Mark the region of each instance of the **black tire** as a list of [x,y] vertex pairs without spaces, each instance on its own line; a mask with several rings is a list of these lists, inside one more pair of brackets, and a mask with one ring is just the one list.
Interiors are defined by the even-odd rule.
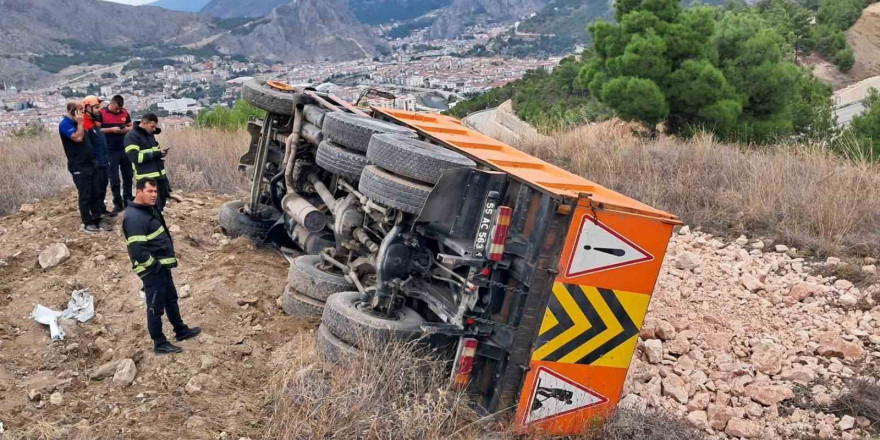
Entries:
[[364,168],[360,179],[358,188],[362,193],[380,204],[412,214],[418,214],[424,205],[432,189],[430,185],[395,175],[383,169],[373,165],[369,165]]
[[378,134],[371,137],[367,155],[370,162],[396,174],[431,184],[436,184],[445,170],[476,167],[476,163],[464,156],[447,148],[410,138],[402,137],[390,134]]
[[372,135],[383,133],[392,133],[407,137],[415,137],[415,133],[408,128],[367,117],[340,112],[332,112],[325,115],[322,128],[325,138],[347,148],[358,151],[366,152]]
[[363,352],[334,336],[323,324],[318,327],[316,342],[316,349],[321,358],[326,362],[334,364],[345,365],[350,365],[354,362],[363,357]]
[[249,215],[244,213],[245,202],[241,201],[228,202],[221,206],[218,214],[221,230],[229,237],[233,238],[241,236],[246,236],[258,241],[265,239],[268,231],[275,223],[280,214],[272,208],[267,206],[259,206],[256,215]]
[[370,164],[367,157],[362,153],[346,149],[337,144],[330,141],[322,141],[318,148],[316,155],[316,163],[324,169],[340,176],[353,183],[359,180],[364,167]]
[[294,102],[295,96],[293,93],[280,91],[267,86],[254,79],[243,82],[241,94],[243,100],[256,107],[271,113],[282,115],[292,115],[294,111]]
[[323,271],[318,267],[324,263],[320,255],[302,255],[294,259],[290,266],[288,281],[291,287],[298,293],[319,301],[326,301],[329,296],[335,293],[349,291],[355,286],[342,275]]
[[331,333],[343,341],[358,348],[364,345],[379,347],[391,341],[412,341],[422,336],[421,324],[425,321],[415,310],[405,306],[396,313],[395,319],[387,319],[370,314],[360,309],[360,292],[341,292],[330,296],[325,304],[322,323]]
[[324,309],[324,303],[301,294],[291,289],[290,285],[286,283],[281,298],[282,308],[285,314],[289,316],[308,319],[316,319],[321,317]]

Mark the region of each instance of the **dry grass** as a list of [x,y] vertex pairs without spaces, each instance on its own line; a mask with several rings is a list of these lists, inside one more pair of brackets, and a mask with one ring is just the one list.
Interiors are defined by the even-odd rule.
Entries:
[[717,142],[711,135],[700,135],[687,141],[666,137],[650,140],[634,135],[626,124],[613,121],[579,128],[556,136],[552,142],[527,142],[524,149],[560,166],[650,205],[675,213],[689,224],[725,235],[761,236],[811,251],[816,254],[877,255],[880,249],[880,183],[880,166],[864,158],[842,159],[817,146],[771,146],[742,148]]
[[[369,439],[475,439],[481,427],[474,422],[479,419],[468,404],[464,394],[450,391],[446,362],[413,351],[411,345],[397,344],[378,349],[351,364],[335,366],[321,363],[313,351],[302,351],[289,358],[287,368],[279,372],[271,381],[269,398],[271,411],[266,430],[266,439],[289,440]],[[312,347],[312,337],[297,344],[303,347]]]
[[856,417],[863,417],[869,420],[871,424],[868,429],[875,433],[880,433],[880,377],[879,372],[875,367],[874,371],[863,372],[864,375],[848,380],[845,392],[830,406],[829,411],[839,415],[847,414]]
[[[173,188],[184,191],[205,190],[221,193],[234,193],[246,189],[247,179],[235,169],[239,156],[244,153],[248,145],[247,134],[243,132],[231,133],[219,130],[173,130],[159,135],[159,142],[164,146],[171,146],[172,150],[166,163]],[[0,149],[4,157],[0,164],[0,215],[17,210],[21,204],[56,195],[66,187],[72,187],[72,179],[66,167],[66,160],[58,135],[45,135],[27,139],[0,138]]]
[[372,346],[363,357],[349,364],[333,365],[322,362],[314,350],[313,336],[300,334],[276,355],[278,359],[284,359],[284,365],[267,385],[267,419],[264,440],[396,439],[409,440],[471,439],[492,440],[703,440],[706,436],[689,423],[665,413],[646,413],[630,410],[618,410],[602,427],[588,428],[584,434],[567,437],[553,437],[537,434],[531,436],[514,434],[511,423],[512,413],[483,416],[472,408],[466,395],[450,390],[448,363],[411,344],[392,344],[379,348],[364,338],[363,345]]

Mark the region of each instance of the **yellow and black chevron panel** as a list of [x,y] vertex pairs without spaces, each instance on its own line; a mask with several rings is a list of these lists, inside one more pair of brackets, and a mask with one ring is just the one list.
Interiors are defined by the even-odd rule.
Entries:
[[539,332],[539,336],[532,360],[624,368],[628,368],[650,300],[650,295],[594,287],[560,283],[556,282]]

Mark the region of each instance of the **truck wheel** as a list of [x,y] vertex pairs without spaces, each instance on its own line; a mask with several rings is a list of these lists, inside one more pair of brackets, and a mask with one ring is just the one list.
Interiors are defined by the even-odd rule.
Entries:
[[310,319],[321,318],[323,311],[324,303],[301,294],[291,289],[289,283],[286,283],[281,297],[282,309],[286,315],[296,317]]
[[358,151],[366,152],[372,135],[382,133],[392,133],[414,138],[416,134],[408,128],[371,118],[340,112],[332,112],[326,114],[323,121],[322,131],[327,139],[347,148]]
[[351,182],[357,182],[360,178],[363,168],[370,163],[366,156],[362,153],[346,149],[330,141],[322,141],[318,147],[316,157],[316,163],[324,169],[340,176]]
[[323,324],[319,326],[317,333],[316,348],[322,359],[326,362],[336,364],[349,365],[363,356],[363,352],[356,348],[346,343],[335,336]]
[[263,84],[254,79],[243,82],[241,94],[243,100],[256,107],[271,113],[288,116],[293,114],[294,110],[294,94],[274,89]]
[[447,148],[414,139],[387,134],[378,134],[371,137],[367,155],[370,162],[396,174],[431,184],[436,184],[445,170],[476,167],[476,163],[464,156]]
[[380,204],[412,214],[418,214],[424,205],[432,189],[430,185],[415,181],[396,175],[376,166],[370,165],[363,169],[358,188],[364,194]]
[[326,301],[329,296],[335,293],[353,290],[354,286],[334,266],[332,271],[322,269],[325,263],[320,255],[302,255],[294,259],[290,266],[288,281],[294,290],[303,295],[319,301]]
[[221,206],[218,214],[221,230],[228,236],[232,238],[243,236],[249,237],[256,241],[263,240],[266,236],[268,231],[276,222],[278,215],[277,211],[269,207],[260,205],[255,215],[251,215],[245,214],[244,210],[245,202],[241,201],[228,202]]
[[388,319],[370,314],[362,309],[359,292],[341,292],[330,296],[325,304],[322,323],[331,333],[343,341],[356,347],[362,345],[361,341],[379,346],[392,341],[413,341],[422,335],[421,324],[425,321],[417,312],[405,306],[396,313],[395,319]]

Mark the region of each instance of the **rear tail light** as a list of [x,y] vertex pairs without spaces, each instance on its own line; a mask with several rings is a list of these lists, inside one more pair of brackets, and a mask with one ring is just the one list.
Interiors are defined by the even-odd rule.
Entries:
[[465,390],[470,380],[477,346],[478,344],[477,340],[473,338],[462,338],[459,353],[456,363],[456,368],[454,372],[453,389],[457,391],[461,391]]
[[488,254],[489,260],[496,261],[501,261],[512,215],[512,209],[509,207],[502,206],[498,208],[497,215]]

